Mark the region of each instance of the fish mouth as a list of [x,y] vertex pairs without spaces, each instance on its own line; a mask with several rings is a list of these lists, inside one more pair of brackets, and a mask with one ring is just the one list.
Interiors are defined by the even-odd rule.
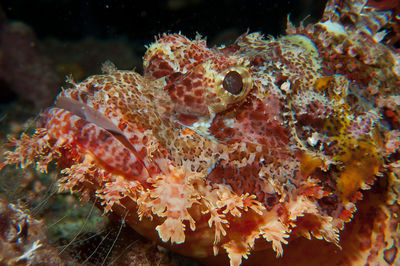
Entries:
[[108,131],[112,134],[118,134],[122,135],[122,131],[109,119],[104,115],[98,111],[91,107],[83,103],[73,99],[63,96],[59,96],[55,103],[55,107],[66,110],[75,115],[102,128]]
[[[141,168],[140,173],[134,173],[135,178],[138,178],[142,181],[146,181],[150,176],[148,168],[144,162],[145,158],[140,155],[132,144],[120,129],[108,118],[103,114],[97,110],[77,100],[63,96],[59,96],[55,103],[55,107],[67,111],[88,123],[95,125],[101,131],[106,132],[103,134],[109,134],[114,140],[118,141],[117,150],[125,150],[124,153],[129,152],[134,159],[141,165],[135,168]],[[92,147],[92,150],[88,147],[84,147],[92,153],[103,165],[107,165],[110,168],[116,169],[116,167],[105,162],[99,155],[104,153],[104,151],[100,151],[101,143],[99,143],[98,147]]]

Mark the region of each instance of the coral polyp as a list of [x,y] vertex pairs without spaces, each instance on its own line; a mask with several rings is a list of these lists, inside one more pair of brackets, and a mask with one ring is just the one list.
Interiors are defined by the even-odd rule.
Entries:
[[229,260],[231,265],[240,265],[245,258],[249,264],[269,261],[279,264],[380,265],[396,263],[400,237],[398,230],[399,188],[399,113],[400,56],[382,41],[384,34],[381,30],[389,21],[390,16],[366,6],[364,1],[329,1],[321,21],[316,24],[296,27],[289,22],[286,37],[265,38],[259,33],[245,33],[229,46],[208,48],[205,40],[198,35],[193,41],[179,34],[164,34],[149,46],[144,58],[144,74],[119,70],[109,63],[104,66],[105,74],[92,76],[79,83],[73,83],[58,95],[55,106],[43,112],[35,134],[9,140],[16,148],[6,153],[6,164],[19,164],[22,168],[32,165],[44,173],[51,162],[60,168],[59,190],[75,192],[85,200],[98,200],[104,213],[114,213],[142,235],[184,255],[207,261],[215,259]]

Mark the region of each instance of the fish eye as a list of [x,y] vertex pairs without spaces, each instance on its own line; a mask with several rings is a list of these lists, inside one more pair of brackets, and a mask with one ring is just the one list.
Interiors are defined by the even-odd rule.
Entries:
[[228,92],[234,95],[239,95],[243,88],[243,79],[241,75],[236,71],[229,71],[225,76],[222,83],[223,88]]
[[252,88],[252,81],[251,76],[247,68],[243,66],[232,66],[219,73],[217,79],[216,94],[219,100],[215,102],[210,106],[214,112],[218,112],[226,110],[230,106],[234,103],[239,102],[244,99]]

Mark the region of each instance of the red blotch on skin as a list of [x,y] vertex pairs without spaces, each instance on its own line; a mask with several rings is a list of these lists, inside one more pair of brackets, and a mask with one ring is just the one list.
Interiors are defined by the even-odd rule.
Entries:
[[251,62],[250,64],[254,66],[261,66],[263,65],[265,60],[262,56],[258,55],[256,56],[252,58],[251,57]]
[[182,97],[184,95],[185,87],[182,86],[178,84],[179,85],[175,86],[175,93],[178,97]]
[[194,81],[192,85],[194,89],[195,88],[201,88],[199,89],[194,90],[194,93],[197,94],[199,95],[197,96],[201,96],[203,94],[203,90],[201,89],[202,83],[200,80],[195,80],[197,81]]
[[198,117],[194,115],[186,114],[178,114],[177,117],[177,119],[181,124],[190,126],[191,125],[198,121]]
[[196,98],[190,95],[185,95],[184,98],[184,103],[189,106],[193,105],[195,101]]
[[141,150],[137,152],[138,157],[141,158],[146,158],[147,154],[147,150],[145,148],[141,149]]
[[190,91],[192,87],[192,85],[191,78],[189,77],[187,77],[181,80],[183,81],[181,82],[186,91]]
[[227,129],[222,119],[220,119],[217,117],[213,122],[211,125],[211,127],[209,129],[210,133],[216,137],[217,138],[223,140],[228,137],[230,138],[234,136],[235,134],[235,130],[233,129],[231,129],[225,132]]
[[150,74],[153,78],[157,79],[168,75],[174,72],[171,66],[166,62],[164,60],[161,55],[154,55],[151,59],[148,67],[146,70],[146,72]]

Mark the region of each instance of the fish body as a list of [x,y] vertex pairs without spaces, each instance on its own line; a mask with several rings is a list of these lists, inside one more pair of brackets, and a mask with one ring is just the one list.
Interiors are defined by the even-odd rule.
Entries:
[[[286,36],[265,38],[259,33],[244,34],[230,46],[210,48],[199,35],[193,41],[180,34],[164,34],[149,46],[144,57],[144,73],[117,70],[110,62],[104,65],[105,74],[92,76],[79,83],[71,82],[71,86],[59,94],[54,106],[43,113],[36,134],[11,140],[17,148],[7,153],[7,163],[33,164],[43,172],[53,160],[61,169],[60,190],[76,192],[84,199],[98,200],[105,213],[113,212],[141,234],[184,255],[200,259],[216,256],[228,258],[231,265],[238,265],[252,253],[261,254],[273,263],[309,263],[307,254],[312,254],[316,263],[336,263],[349,264],[382,262],[393,263],[397,257],[399,234],[395,228],[398,223],[399,164],[396,156],[400,141],[399,129],[393,121],[399,114],[398,85],[400,81],[399,55],[382,42],[381,29],[389,19],[388,15],[365,6],[365,1],[329,1],[321,21],[313,25],[295,27],[289,23]],[[256,254],[248,263],[260,263]],[[312,253],[319,244],[321,249]]]

